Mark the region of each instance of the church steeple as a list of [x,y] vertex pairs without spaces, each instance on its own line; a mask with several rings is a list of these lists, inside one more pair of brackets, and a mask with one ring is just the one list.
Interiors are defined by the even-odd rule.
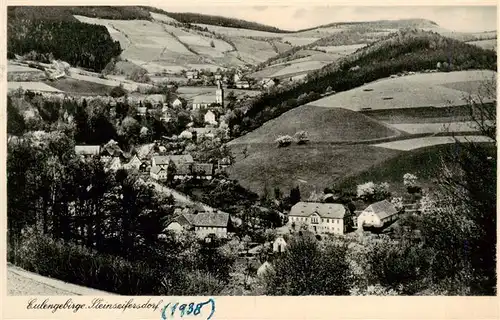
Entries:
[[220,80],[217,81],[216,98],[216,103],[220,104],[222,107],[223,103],[224,95],[222,84]]

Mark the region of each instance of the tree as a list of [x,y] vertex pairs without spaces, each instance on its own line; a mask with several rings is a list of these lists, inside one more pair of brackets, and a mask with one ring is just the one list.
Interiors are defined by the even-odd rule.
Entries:
[[308,140],[308,135],[306,131],[299,131],[295,133],[294,137],[298,145],[307,143],[309,139]]
[[21,135],[24,132],[25,128],[25,122],[23,117],[20,113],[18,109],[13,106],[12,99],[9,95],[7,98],[7,132],[11,134],[17,135]]
[[349,266],[346,260],[346,255],[347,247],[344,245],[338,245],[330,243],[321,248],[314,238],[306,237],[298,237],[291,240],[288,245],[286,251],[275,260],[274,265],[265,275],[265,282],[266,294],[273,295],[348,295],[350,284],[349,275]]
[[213,40],[210,41],[210,46],[213,48],[215,48],[215,45]]
[[368,202],[374,202],[384,200],[390,196],[389,189],[389,184],[384,182],[385,183],[376,184],[370,181],[366,183],[358,185],[357,188],[357,194],[358,198]]
[[415,175],[410,173],[406,173],[403,177],[403,183],[404,185],[407,189],[408,193],[412,194],[417,193],[421,191],[421,189],[417,184],[418,177]]
[[292,143],[293,139],[291,136],[287,135],[283,136],[281,136],[276,139],[275,142],[277,142],[279,148],[280,147],[286,147],[290,145]]
[[292,206],[301,201],[301,195],[300,190],[298,186],[296,186],[290,190],[290,197],[289,195],[290,201],[290,205]]
[[122,97],[123,96],[127,94],[127,92],[121,85],[113,88],[110,92],[110,96],[114,98]]

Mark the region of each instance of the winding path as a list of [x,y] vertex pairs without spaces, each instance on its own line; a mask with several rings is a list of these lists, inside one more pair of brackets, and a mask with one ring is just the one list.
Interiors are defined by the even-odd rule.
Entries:
[[114,294],[98,290],[76,285],[58,280],[42,276],[38,274],[27,271],[13,265],[9,264],[7,266],[7,294],[10,296],[24,296],[41,295],[45,296],[74,295],[114,295]]

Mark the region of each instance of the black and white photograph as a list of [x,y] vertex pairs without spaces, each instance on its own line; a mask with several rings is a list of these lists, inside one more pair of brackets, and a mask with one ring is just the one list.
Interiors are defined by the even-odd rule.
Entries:
[[497,6],[344,6],[304,4],[258,6],[209,4],[186,5],[179,3],[151,6],[7,6],[7,121],[6,173],[7,251],[7,295],[16,296],[491,296],[497,295],[497,187],[496,100],[497,88]]

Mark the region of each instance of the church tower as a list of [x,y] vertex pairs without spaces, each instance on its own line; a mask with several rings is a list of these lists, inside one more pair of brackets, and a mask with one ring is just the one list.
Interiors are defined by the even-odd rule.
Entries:
[[216,103],[220,104],[222,107],[223,105],[224,94],[222,84],[220,80],[217,81],[216,98]]

